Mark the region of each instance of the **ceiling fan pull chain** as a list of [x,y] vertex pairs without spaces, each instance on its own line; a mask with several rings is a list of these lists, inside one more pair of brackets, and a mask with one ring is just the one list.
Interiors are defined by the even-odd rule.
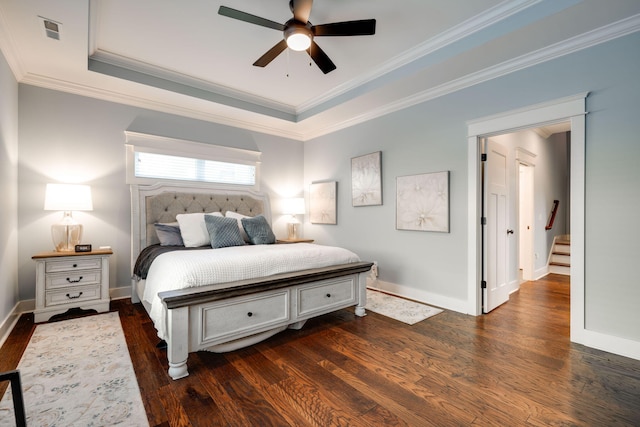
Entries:
[[287,62],[286,69],[286,77],[289,77],[290,75],[290,56],[289,49],[287,49],[286,52],[286,58],[287,56],[286,64]]

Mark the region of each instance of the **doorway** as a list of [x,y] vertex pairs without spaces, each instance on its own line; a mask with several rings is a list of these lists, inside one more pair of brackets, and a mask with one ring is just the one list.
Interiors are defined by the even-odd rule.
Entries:
[[479,163],[480,157],[479,138],[511,132],[522,129],[567,121],[571,124],[572,137],[570,144],[570,221],[573,232],[572,240],[571,293],[571,341],[584,343],[587,333],[584,320],[584,236],[585,214],[584,207],[585,187],[585,117],[587,92],[578,95],[536,105],[495,116],[479,119],[468,123],[468,271],[468,314],[478,315],[482,314],[482,269],[481,248],[482,242],[480,218],[481,214],[481,180]]
[[518,182],[517,186],[518,194],[517,198],[518,216],[518,269],[519,273],[518,278],[519,282],[530,281],[535,280],[534,275],[534,201],[534,174],[535,170],[533,165],[525,163],[520,160],[516,160],[518,168]]

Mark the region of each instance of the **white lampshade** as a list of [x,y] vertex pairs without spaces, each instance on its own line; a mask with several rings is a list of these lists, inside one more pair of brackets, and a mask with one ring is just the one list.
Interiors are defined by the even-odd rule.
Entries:
[[45,198],[44,210],[71,211],[89,211],[93,210],[92,201],[91,189],[89,185],[69,184],[47,184]]
[[283,202],[283,211],[282,209],[283,214],[296,215],[305,213],[305,203],[304,198],[292,198],[288,199],[284,199]]
[[83,226],[76,221],[72,216],[72,211],[77,210],[82,210],[86,211],[93,210],[91,192],[89,185],[61,184],[47,184],[45,197],[44,210],[53,210],[64,211],[63,217],[61,222],[52,225],[51,231],[55,250],[61,252],[69,252],[75,250],[75,245],[81,243],[83,230]]

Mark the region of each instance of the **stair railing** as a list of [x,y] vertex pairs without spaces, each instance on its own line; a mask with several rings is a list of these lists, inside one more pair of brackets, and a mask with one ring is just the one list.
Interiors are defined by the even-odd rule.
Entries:
[[550,215],[549,220],[546,226],[545,225],[545,230],[549,230],[552,229],[554,223],[558,208],[559,204],[559,200],[554,200],[553,202],[553,206]]

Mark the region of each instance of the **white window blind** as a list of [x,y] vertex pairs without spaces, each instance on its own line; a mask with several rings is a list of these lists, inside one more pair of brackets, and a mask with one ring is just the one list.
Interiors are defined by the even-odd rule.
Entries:
[[260,157],[261,153],[253,151],[215,145],[199,143],[132,132],[125,132],[127,139],[127,183],[149,183],[161,180],[195,181],[216,183],[224,185],[239,186],[246,186],[258,190]]
[[246,185],[251,186],[255,185],[255,166],[248,165],[191,158],[144,152],[135,152],[135,177],[142,178],[151,178],[196,181],[212,182],[226,184]]

